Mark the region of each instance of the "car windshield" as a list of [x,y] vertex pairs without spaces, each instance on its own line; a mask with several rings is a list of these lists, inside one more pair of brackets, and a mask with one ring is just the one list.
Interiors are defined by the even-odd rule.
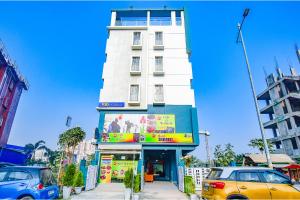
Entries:
[[222,169],[212,169],[210,173],[208,174],[207,179],[209,179],[214,180],[219,179],[223,171]]
[[49,169],[43,169],[41,170],[40,171],[40,176],[41,182],[45,187],[56,184],[56,182],[51,170]]

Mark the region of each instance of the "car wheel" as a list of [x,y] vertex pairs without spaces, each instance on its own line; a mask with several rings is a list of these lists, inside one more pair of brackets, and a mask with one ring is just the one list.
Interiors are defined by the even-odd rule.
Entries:
[[23,196],[23,197],[19,199],[21,200],[34,200],[34,198],[30,196]]
[[238,195],[233,195],[228,197],[227,196],[227,200],[248,200],[248,198],[244,196]]

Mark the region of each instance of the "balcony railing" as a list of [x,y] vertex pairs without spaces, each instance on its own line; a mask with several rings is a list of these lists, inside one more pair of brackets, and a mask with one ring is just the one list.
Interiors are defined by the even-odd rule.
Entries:
[[116,20],[115,25],[116,26],[147,26],[147,21],[145,20]]

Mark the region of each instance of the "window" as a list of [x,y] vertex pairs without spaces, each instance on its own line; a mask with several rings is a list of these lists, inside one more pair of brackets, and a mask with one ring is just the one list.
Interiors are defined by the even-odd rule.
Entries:
[[163,33],[161,32],[155,32],[155,45],[163,45]]
[[140,70],[140,57],[138,56],[133,56],[132,58],[131,71],[134,72],[139,72]]
[[222,169],[212,169],[209,174],[208,173],[207,179],[216,180],[220,179],[221,175],[223,171]]
[[176,11],[176,24],[177,26],[181,26],[182,24],[181,15],[181,11],[177,10],[179,11]]
[[8,171],[0,171],[0,182],[3,182],[6,176],[7,172]]
[[42,183],[45,187],[56,184],[55,178],[54,178],[52,173],[50,169],[44,169],[40,171],[40,178]]
[[163,85],[155,85],[155,91],[154,98],[154,102],[160,103],[164,102],[164,96]]
[[154,10],[150,12],[150,25],[153,26],[170,26],[172,24],[171,17],[171,11],[169,10]]
[[231,175],[226,179],[228,180],[235,181],[236,179],[236,172],[232,172]]
[[130,96],[129,101],[132,102],[138,102],[139,100],[139,85],[130,85]]
[[290,183],[290,180],[284,177],[272,172],[265,172],[264,171],[263,176],[267,183]]
[[24,180],[31,179],[31,175],[29,173],[20,171],[14,171],[10,172],[8,176],[7,181],[15,181]]
[[298,149],[297,143],[296,142],[296,138],[294,137],[295,138],[291,138],[291,141],[293,149]]
[[163,72],[163,57],[161,56],[155,56],[155,72]]
[[260,182],[260,180],[258,174],[254,172],[239,172],[239,179],[240,181],[249,182]]
[[141,32],[134,32],[133,35],[133,45],[141,45]]

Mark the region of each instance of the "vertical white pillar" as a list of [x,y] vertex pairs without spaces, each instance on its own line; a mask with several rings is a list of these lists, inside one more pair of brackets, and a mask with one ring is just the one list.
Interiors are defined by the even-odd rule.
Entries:
[[116,13],[114,10],[111,15],[111,21],[110,26],[115,26],[116,18]]
[[171,18],[172,26],[176,26],[176,15],[175,11],[171,11]]
[[150,11],[147,11],[147,26],[150,26]]
[[181,21],[182,27],[185,27],[185,17],[184,19],[185,15],[184,17],[184,11],[181,11]]

